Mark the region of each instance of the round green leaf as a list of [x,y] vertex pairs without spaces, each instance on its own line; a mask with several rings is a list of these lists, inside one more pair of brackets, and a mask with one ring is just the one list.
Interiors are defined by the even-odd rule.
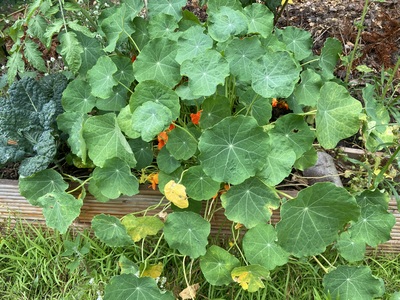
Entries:
[[276,144],[283,148],[287,148],[292,149],[296,154],[296,159],[300,158],[303,154],[311,148],[315,137],[314,131],[312,131],[305,121],[303,116],[292,114],[286,114],[286,115],[279,117],[275,123],[275,127],[268,132],[272,140],[274,140],[270,142]]
[[341,233],[337,242],[336,245],[335,245],[340,255],[349,262],[354,262],[363,260],[365,255],[366,249],[366,245],[364,241],[358,239],[354,239],[352,238],[350,233],[346,231],[346,232]]
[[178,27],[178,25],[177,21],[174,16],[162,13],[155,15],[151,18],[150,18],[148,26],[148,31],[151,39],[160,38],[162,37],[167,38],[172,40],[176,40],[177,38],[177,32],[175,32]]
[[[81,58],[82,62],[78,73],[83,75],[95,65],[97,61],[97,59],[105,54],[102,49],[101,44],[99,40],[95,38],[91,38],[77,31],[77,37],[81,45],[82,45],[83,51],[81,54]],[[39,16],[34,17],[38,18]]]
[[359,116],[362,109],[361,103],[356,99],[350,96],[345,87],[333,82],[326,82],[321,89],[320,95],[320,99],[318,100],[316,118],[316,135],[322,147],[329,149],[334,148],[340,140],[352,136],[359,130],[360,124]]
[[192,199],[197,200],[204,200],[211,199],[215,195],[216,195],[220,187],[220,183],[215,181],[205,174],[203,170],[200,166],[194,166],[187,169],[182,178],[182,183],[186,188],[187,195]]
[[256,33],[260,34],[263,38],[267,38],[272,32],[274,25],[274,14],[266,7],[268,6],[258,3],[252,3],[252,5],[246,6],[244,9],[244,15],[246,16],[248,24],[248,29],[247,33],[249,34]]
[[174,300],[175,298],[170,292],[162,293],[158,287],[156,282],[153,278],[147,277],[138,277],[133,274],[123,274],[112,277],[109,283],[105,289],[104,300]]
[[214,180],[220,182],[227,182],[233,184],[238,184],[250,177],[255,175],[256,172],[264,166],[265,162],[264,158],[267,154],[266,149],[268,144],[267,135],[262,128],[258,126],[257,121],[252,117],[238,116],[236,117],[227,117],[212,127],[205,130],[200,138],[198,146],[200,153],[199,158],[204,171],[208,175]]
[[90,112],[94,107],[96,102],[96,97],[91,94],[91,88],[88,82],[86,82],[82,77],[78,77],[70,82],[67,87],[64,91],[62,95],[62,105],[65,111],[75,111],[79,112],[86,113]]
[[207,239],[210,233],[210,223],[197,214],[192,212],[175,212],[168,215],[164,229],[165,238],[170,248],[178,250],[181,254],[189,256],[194,259],[206,253],[206,246],[208,243]]
[[296,27],[289,26],[279,31],[282,41],[287,45],[287,49],[293,52],[296,59],[300,61],[306,58],[312,54],[311,47],[312,49],[312,40],[310,32]]
[[163,147],[160,151],[157,156],[157,164],[160,170],[168,174],[172,173],[173,172],[181,166],[181,163],[168,151],[166,147]]
[[292,93],[296,84],[299,79],[299,75],[301,68],[297,65],[288,52],[273,52],[268,50],[267,54],[263,56],[253,64],[252,81],[252,87],[255,92],[266,98],[288,98]]
[[252,228],[258,224],[268,222],[272,214],[272,209],[278,208],[280,203],[280,199],[274,191],[257,178],[252,177],[242,183],[231,187],[228,191],[221,196],[222,205],[225,209],[225,214],[229,220],[242,224],[248,228]]
[[207,98],[206,98],[202,104],[202,111],[199,123],[202,128],[207,128],[211,127],[223,119],[231,115],[230,103],[228,98],[216,94]]
[[121,223],[119,219],[115,217],[110,215],[101,214],[95,216],[92,220],[92,228],[97,238],[98,238],[109,246],[114,247],[120,247],[129,246],[133,244],[131,237],[127,234],[126,229]]
[[124,85],[129,87],[134,80],[135,79],[132,64],[131,59],[125,56],[113,56],[112,59],[117,68],[117,72],[113,75],[115,80],[116,80]]
[[206,254],[200,258],[200,267],[203,274],[207,281],[212,285],[227,285],[233,281],[231,277],[231,271],[235,268],[240,266],[240,261],[235,257],[227,251],[213,244],[209,249],[208,247]]
[[175,91],[168,87],[162,84],[157,81],[151,80],[140,82],[136,87],[130,98],[130,102],[129,102],[131,110],[134,111],[138,107],[143,104],[149,101],[164,105],[171,111],[172,115],[172,120],[178,118],[180,113],[180,107],[179,98]]
[[296,160],[296,155],[293,149],[286,147],[282,147],[279,143],[275,143],[273,139],[270,139],[266,148],[267,153],[264,158],[264,166],[261,171],[257,173],[257,176],[261,178],[265,183],[269,185],[274,186],[278,184],[291,173],[294,164]]
[[344,188],[338,187],[328,181],[321,183],[317,183],[299,192],[297,198],[287,201],[281,207],[281,221],[277,224],[276,228],[278,236],[278,244],[297,257],[316,255],[325,251],[326,247],[338,238],[338,231],[343,230],[344,226],[352,220],[357,220],[360,214],[360,210],[355,200]]
[[375,247],[382,243],[387,242],[391,238],[390,234],[392,229],[396,222],[395,216],[379,205],[367,205],[362,207],[361,208],[361,213],[360,217],[357,222],[356,222],[350,226],[349,231],[352,238],[364,241],[366,243],[370,246]]
[[153,151],[152,144],[144,141],[142,139],[138,138],[138,139],[129,140],[128,142],[131,147],[132,150],[137,161],[135,168],[139,170],[148,166],[152,163],[153,159]]
[[231,36],[243,34],[247,31],[247,19],[244,14],[237,10],[224,6],[215,12],[211,12],[208,17],[208,21],[209,23],[208,28],[209,34],[215,41],[219,42],[223,42],[229,39]]
[[127,137],[132,139],[136,139],[140,137],[140,133],[134,130],[132,124],[132,113],[130,108],[129,105],[128,105],[121,109],[117,117],[117,123],[121,130]]
[[133,153],[129,145],[121,131],[117,123],[115,114],[111,113],[108,114],[91,117],[85,122],[83,130],[83,136],[86,142],[87,147],[89,151],[88,153],[90,158],[96,166],[102,167],[107,159],[118,157],[128,163],[132,167],[134,167],[136,163]]
[[186,0],[159,0],[157,1],[149,1],[148,5],[149,15],[149,16],[153,16],[157,15],[161,13],[168,14],[173,16],[179,21],[182,17],[182,7],[186,5]]
[[38,205],[37,199],[51,192],[62,193],[68,188],[68,184],[64,181],[61,175],[56,171],[52,169],[45,169],[47,170],[40,171],[29,177],[21,177],[19,180],[19,190],[20,194],[24,197],[33,205]]
[[147,80],[156,80],[165,85],[171,88],[180,82],[181,78],[179,64],[174,60],[177,52],[177,43],[166,38],[157,38],[152,40],[144,46],[142,50],[133,64],[136,80],[140,82]]
[[268,270],[273,270],[276,266],[280,266],[285,264],[288,262],[289,254],[278,245],[276,244],[277,236],[275,230],[273,226],[269,224],[265,224],[261,223],[256,226],[248,231],[245,235],[243,239],[243,247],[244,253],[248,261],[252,264],[256,264],[260,265],[264,267]]
[[92,89],[91,92],[93,96],[101,98],[106,99],[112,96],[113,90],[113,86],[117,85],[117,81],[113,77],[113,73],[117,72],[117,68],[111,59],[107,56],[101,56],[97,61],[95,65],[87,72],[87,77],[90,85]]
[[166,106],[153,102],[149,101],[138,107],[133,113],[132,116],[132,126],[134,130],[140,132],[142,139],[147,142],[151,141],[154,137],[169,126],[173,120],[171,112]]
[[37,205],[43,208],[43,214],[46,220],[46,225],[52,228],[57,229],[61,234],[65,233],[74,220],[79,216],[81,207],[82,207],[83,203],[82,199],[77,199],[73,196],[65,192],[50,192],[41,197],[37,199]]
[[116,199],[122,194],[126,195],[131,196],[139,192],[139,185],[138,181],[134,175],[132,175],[130,167],[126,162],[118,158],[113,158],[108,160],[104,163],[103,167],[96,167],[92,174],[93,179],[96,185],[101,188],[101,193],[108,198],[112,199]]
[[217,85],[224,84],[226,78],[229,74],[229,66],[227,62],[217,50],[206,50],[191,60],[185,60],[181,66],[181,75],[189,77],[189,87],[195,96],[209,96],[215,93]]
[[186,129],[180,127],[176,127],[176,128],[168,133],[168,141],[166,144],[167,150],[178,160],[186,160],[192,157],[196,153],[197,149],[197,141],[195,137]]
[[139,16],[133,20],[135,31],[132,35],[132,37],[136,43],[139,49],[143,49],[143,47],[149,42],[150,36],[149,38],[148,27],[148,19],[143,18]]
[[259,94],[255,93],[253,89],[250,86],[247,90],[242,93],[238,92],[239,99],[240,103],[244,105],[246,109],[243,110],[243,114],[249,114],[255,118],[260,126],[267,125],[272,116],[272,108],[270,99],[263,98]]
[[230,69],[232,74],[236,76],[239,80],[244,81],[250,81],[252,77],[253,66],[253,61],[255,61],[261,57],[265,52],[258,37],[253,36],[251,37],[246,37],[242,39],[236,38],[231,41],[225,51],[226,60],[229,62]]
[[203,33],[205,29],[201,26],[190,26],[187,30],[183,32],[178,41],[179,45],[180,45],[178,49],[176,57],[176,61],[181,64],[185,60],[190,60],[203,52],[208,49],[211,49],[213,45],[213,41],[208,35]]
[[373,191],[371,190],[365,190],[360,194],[356,196],[357,203],[358,203],[361,208],[365,207],[368,205],[376,205],[381,206],[382,209],[387,210],[389,209],[388,205],[389,205],[390,198],[387,192],[382,192],[378,189],[377,189]]
[[321,88],[323,84],[321,76],[311,69],[307,69],[301,73],[301,81],[299,85],[297,85],[294,91],[294,94],[296,98],[296,101],[299,105],[310,106],[314,107],[317,104]]
[[127,94],[128,92],[126,88],[122,85],[118,85],[112,88],[113,92],[111,96],[106,99],[101,99],[97,98],[96,105],[97,108],[101,110],[108,111],[114,111],[118,112],[122,109],[127,105]]
[[384,292],[384,284],[383,280],[372,275],[369,267],[365,266],[338,266],[338,267],[323,277],[323,284],[326,292],[332,296],[332,299],[338,299],[367,300],[382,296]]

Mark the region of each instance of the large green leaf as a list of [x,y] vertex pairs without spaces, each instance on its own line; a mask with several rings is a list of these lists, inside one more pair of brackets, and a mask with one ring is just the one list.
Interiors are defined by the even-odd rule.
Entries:
[[285,264],[288,262],[289,254],[284,250],[276,243],[277,235],[273,226],[269,224],[260,223],[256,226],[248,231],[245,235],[243,239],[243,247],[244,253],[249,263],[253,264],[257,264],[262,266],[269,270],[273,270],[276,266],[280,266]]
[[91,94],[99,98],[106,99],[113,95],[113,86],[117,85],[117,81],[113,78],[113,74],[117,72],[117,68],[113,61],[107,56],[101,56],[97,61],[95,65],[87,72],[87,77],[90,85],[92,89]]
[[128,95],[127,97],[128,92],[127,88],[122,85],[117,85],[112,88],[112,93],[109,98],[103,99],[97,98],[96,101],[96,105],[95,105],[99,110],[108,111],[113,111],[118,112],[124,108],[127,104]]
[[247,19],[248,25],[248,29],[247,33],[250,34],[259,33],[263,38],[267,38],[272,32],[274,25],[274,15],[267,7],[267,6],[260,3],[252,3],[252,5],[246,6],[244,9],[244,13]]
[[194,259],[206,253],[206,246],[208,243],[207,239],[210,233],[210,223],[194,212],[175,212],[168,215],[164,229],[165,238],[170,248],[178,250],[181,254],[189,256]]
[[181,162],[174,158],[174,157],[167,149],[166,147],[163,147],[158,154],[156,159],[159,169],[167,174],[169,174],[173,172],[181,166]]
[[276,228],[278,236],[278,243],[287,251],[298,257],[314,255],[324,252],[327,246],[333,242],[338,238],[338,231],[343,230],[346,224],[352,220],[357,220],[360,214],[360,210],[355,200],[344,188],[338,187],[328,181],[323,183],[317,183],[299,192],[296,198],[288,201],[281,206],[281,221],[277,224]]
[[175,59],[177,51],[177,43],[165,38],[158,38],[152,40],[144,46],[142,50],[133,64],[136,80],[140,82],[147,80],[156,80],[165,85],[171,88],[178,84],[181,79],[179,65]]
[[147,80],[139,83],[136,87],[130,98],[130,102],[129,102],[131,110],[134,111],[138,107],[146,102],[151,101],[165,106],[171,111],[172,115],[172,120],[178,118],[180,113],[180,107],[179,98],[175,91],[157,81],[151,80]]
[[229,66],[227,61],[223,58],[221,54],[215,50],[206,50],[191,60],[185,60],[181,66],[181,74],[189,78],[189,87],[195,96],[209,96],[215,93],[217,85],[224,84],[226,78],[229,74]]
[[128,234],[125,227],[122,224],[119,219],[115,217],[110,215],[101,214],[95,216],[92,220],[91,224],[94,232],[97,238],[98,238],[103,242],[112,247],[120,247],[129,246],[133,244],[133,242],[131,238]]
[[81,54],[81,58],[82,62],[78,73],[83,75],[95,65],[97,61],[97,59],[105,54],[101,46],[101,45],[100,41],[95,38],[90,38],[78,32],[76,33],[77,37],[83,49],[83,51]]
[[98,187],[101,187],[101,193],[108,198],[112,199],[116,199],[122,194],[126,195],[131,196],[139,192],[139,185],[138,181],[134,175],[132,175],[130,167],[126,162],[118,158],[112,158],[105,161],[103,167],[96,167],[92,174],[93,179]]
[[269,221],[272,214],[272,209],[279,208],[280,200],[275,191],[258,179],[253,177],[248,179],[242,183],[231,187],[227,192],[221,195],[222,206],[225,208],[225,214],[229,220],[242,224],[248,228],[251,228],[259,224]]
[[29,177],[21,177],[19,180],[19,190],[20,194],[24,197],[33,205],[38,205],[37,200],[48,193],[54,192],[58,193],[62,193],[68,188],[68,184],[64,181],[62,177],[59,173],[52,169],[45,169],[47,170],[40,171]]
[[334,38],[327,38],[321,51],[321,55],[319,61],[319,66],[321,67],[323,76],[327,79],[332,79],[334,76],[333,72],[339,59],[339,57],[342,52],[342,43],[338,40]]
[[[115,7],[115,11],[102,21],[101,27],[107,38],[108,44],[104,50],[108,52],[111,52],[115,50],[117,43],[127,39],[134,31],[134,29],[130,21],[131,17],[131,12],[124,2],[123,4],[116,8]],[[140,10],[136,12],[136,14],[140,12]]]
[[322,147],[329,149],[334,148],[340,140],[351,136],[359,130],[360,124],[359,116],[362,109],[361,103],[356,99],[350,96],[345,87],[333,82],[326,82],[321,89],[320,98],[317,105],[316,122],[316,135]]
[[249,87],[243,92],[238,91],[239,100],[241,104],[245,105],[245,110],[243,110],[243,114],[253,116],[257,121],[260,126],[267,125],[272,116],[272,111],[271,100],[266,98],[261,97],[259,94],[255,93],[251,87]]
[[91,94],[91,88],[88,82],[81,77],[78,77],[71,81],[68,85],[64,91],[62,97],[62,105],[65,111],[74,111],[78,112],[87,113],[91,111],[94,107],[96,102],[96,97]]
[[379,205],[366,205],[361,208],[361,214],[359,220],[350,226],[349,231],[352,238],[364,241],[366,243],[370,246],[375,247],[382,243],[387,242],[391,238],[390,234],[392,229],[396,222],[395,216]]
[[123,56],[113,56],[112,59],[117,68],[117,72],[113,75],[114,79],[121,83],[127,87],[129,87],[134,80],[135,79],[131,60],[127,57]]
[[149,36],[148,29],[148,19],[143,18],[139,16],[133,20],[135,31],[132,35],[132,37],[140,50],[147,44],[150,38]]
[[296,59],[300,61],[306,58],[312,54],[311,48],[312,46],[312,41],[310,32],[304,30],[296,27],[288,26],[283,29],[278,31],[279,35],[283,42],[287,45],[287,49],[293,52]]
[[332,299],[340,299],[363,300],[375,299],[375,297],[379,297],[383,295],[385,289],[383,280],[372,275],[369,267],[365,266],[338,266],[336,269],[324,276],[323,283],[326,292],[332,296]]
[[178,23],[174,16],[162,13],[160,13],[150,18],[148,26],[148,31],[151,39],[164,37],[173,40],[177,40],[179,34],[181,33],[176,31],[178,27]]
[[221,7],[218,11],[210,13],[208,17],[208,28],[209,34],[215,41],[222,42],[228,40],[231,36],[244,34],[247,30],[247,19],[243,13],[237,10],[235,10],[229,7]]
[[187,128],[177,127],[168,133],[168,141],[166,145],[169,152],[178,160],[187,160],[191,158],[195,154],[197,150],[197,141],[195,137],[189,132]]
[[272,140],[271,142],[279,145],[280,147],[292,149],[296,154],[296,159],[300,158],[303,154],[311,148],[315,137],[314,131],[312,131],[305,121],[303,116],[292,114],[286,114],[286,115],[279,117],[275,124],[274,128],[268,132]]
[[219,286],[220,285],[226,285],[233,282],[231,275],[231,271],[235,268],[240,266],[240,261],[235,257],[227,251],[213,244],[209,249],[208,247],[206,254],[200,258],[200,267],[203,274],[206,279],[210,284]]
[[278,184],[291,173],[294,164],[296,160],[296,154],[293,149],[286,147],[282,147],[279,143],[275,143],[273,139],[269,139],[266,149],[267,154],[264,157],[264,167],[256,174],[267,184],[273,186]]
[[168,14],[173,16],[179,21],[182,17],[182,7],[186,5],[186,0],[159,0],[157,1],[149,1],[148,5],[149,15],[150,16],[159,15],[157,14],[163,13]]
[[357,239],[353,239],[348,231],[344,231],[346,232],[341,233],[337,242],[335,245],[340,255],[345,259],[350,262],[354,262],[363,260],[365,255],[366,249],[366,245],[364,241]]
[[266,55],[263,56],[253,64],[254,69],[252,75],[252,89],[265,98],[286,98],[291,95],[299,78],[299,74],[301,69],[298,65],[292,58],[288,52],[273,52],[269,49]]
[[52,228],[57,229],[61,233],[65,233],[74,220],[79,216],[81,207],[82,207],[83,203],[82,199],[77,199],[73,196],[65,192],[50,192],[41,197],[37,199],[37,205],[43,208],[43,214],[46,220],[46,225]]
[[201,128],[207,128],[211,127],[226,117],[231,115],[230,103],[228,98],[216,94],[209,97],[204,100],[202,104],[202,111],[199,123],[200,123]]
[[129,145],[130,145],[133,152],[137,161],[137,163],[135,167],[139,170],[147,167],[152,163],[153,159],[153,148],[151,143],[146,142],[139,138],[136,139],[128,140]]
[[133,153],[129,145],[121,131],[117,123],[115,114],[111,113],[108,114],[91,117],[85,122],[83,130],[83,136],[86,142],[87,147],[89,151],[89,156],[96,166],[102,167],[107,159],[118,157],[128,163],[132,167],[134,167],[136,163]]
[[176,61],[181,64],[184,60],[188,60],[192,59],[206,50],[212,48],[213,44],[213,40],[206,34],[204,34],[204,28],[201,26],[190,26],[187,30],[183,32],[178,41],[179,45],[180,45],[178,49],[176,57]]
[[220,183],[215,181],[204,173],[203,169],[199,166],[194,166],[187,169],[187,170],[183,175],[181,183],[186,187],[186,191],[188,196],[192,199],[197,200],[205,200],[210,199],[217,194],[220,187]]
[[147,142],[151,141],[154,137],[162,131],[166,129],[169,125],[173,121],[171,111],[165,106],[161,104],[154,102],[150,101],[146,102],[135,110],[132,115],[132,128],[136,131],[140,132],[142,139]]
[[297,104],[306,106],[310,106],[314,107],[317,103],[319,98],[320,90],[323,84],[321,76],[311,69],[307,69],[301,73],[301,81],[299,85],[297,85],[294,91],[294,96],[295,94]]
[[239,80],[244,81],[250,81],[252,77],[253,66],[253,62],[260,58],[265,52],[258,37],[254,36],[248,37],[242,39],[236,38],[231,41],[225,51],[226,60],[229,62],[230,69],[232,74],[236,76]]
[[105,289],[104,300],[174,300],[175,298],[170,292],[162,293],[158,287],[156,282],[153,278],[147,277],[143,277],[139,278],[133,274],[122,274],[113,277],[108,284]]
[[238,184],[250,177],[255,175],[256,172],[264,166],[265,162],[264,158],[267,154],[266,150],[268,144],[267,135],[262,128],[258,126],[257,121],[252,117],[238,116],[236,117],[227,117],[212,127],[205,130],[200,138],[198,146],[200,153],[199,158],[204,171],[208,175],[215,181],[224,182],[228,182],[234,184]]

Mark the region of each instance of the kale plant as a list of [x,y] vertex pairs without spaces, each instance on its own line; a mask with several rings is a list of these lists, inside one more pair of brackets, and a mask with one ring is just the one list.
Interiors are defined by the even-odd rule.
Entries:
[[56,141],[54,137],[57,133],[55,122],[57,116],[63,112],[61,104],[61,99],[62,93],[67,85],[67,80],[65,76],[60,74],[45,76],[40,80],[26,77],[18,81],[13,83],[8,92],[8,96],[0,98],[0,165],[12,162],[21,162],[19,169],[19,174],[23,176],[29,176],[39,171],[46,169],[53,160],[57,151]]

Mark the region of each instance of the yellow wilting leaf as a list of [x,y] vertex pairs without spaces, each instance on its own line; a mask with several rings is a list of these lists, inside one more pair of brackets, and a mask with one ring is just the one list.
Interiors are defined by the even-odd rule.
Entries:
[[165,185],[164,190],[165,197],[175,205],[180,208],[187,208],[189,205],[188,198],[186,194],[186,188],[184,185],[176,183],[173,179]]
[[[288,0],[288,4],[293,4],[293,0]],[[286,0],[282,0],[281,5],[283,5],[284,4]]]
[[161,274],[163,269],[163,265],[160,261],[158,264],[154,265],[147,265],[145,269],[141,272],[141,277],[150,277],[156,279],[154,278],[160,277]]
[[194,299],[196,296],[197,290],[198,290],[200,286],[197,282],[196,284],[189,286],[183,290],[181,292],[179,295],[182,299],[183,300],[190,299]]
[[259,288],[263,288],[265,287],[261,279],[265,279],[269,274],[268,270],[263,267],[259,265],[250,265],[248,266],[238,267],[233,269],[231,273],[232,279],[240,285],[244,290],[248,290],[250,292],[256,292]]

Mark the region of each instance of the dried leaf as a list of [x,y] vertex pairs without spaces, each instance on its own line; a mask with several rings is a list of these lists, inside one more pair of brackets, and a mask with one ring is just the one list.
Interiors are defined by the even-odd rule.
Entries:
[[200,286],[197,282],[196,284],[189,286],[183,290],[182,291],[179,295],[182,299],[182,300],[189,299],[194,299],[196,297],[196,293]]

